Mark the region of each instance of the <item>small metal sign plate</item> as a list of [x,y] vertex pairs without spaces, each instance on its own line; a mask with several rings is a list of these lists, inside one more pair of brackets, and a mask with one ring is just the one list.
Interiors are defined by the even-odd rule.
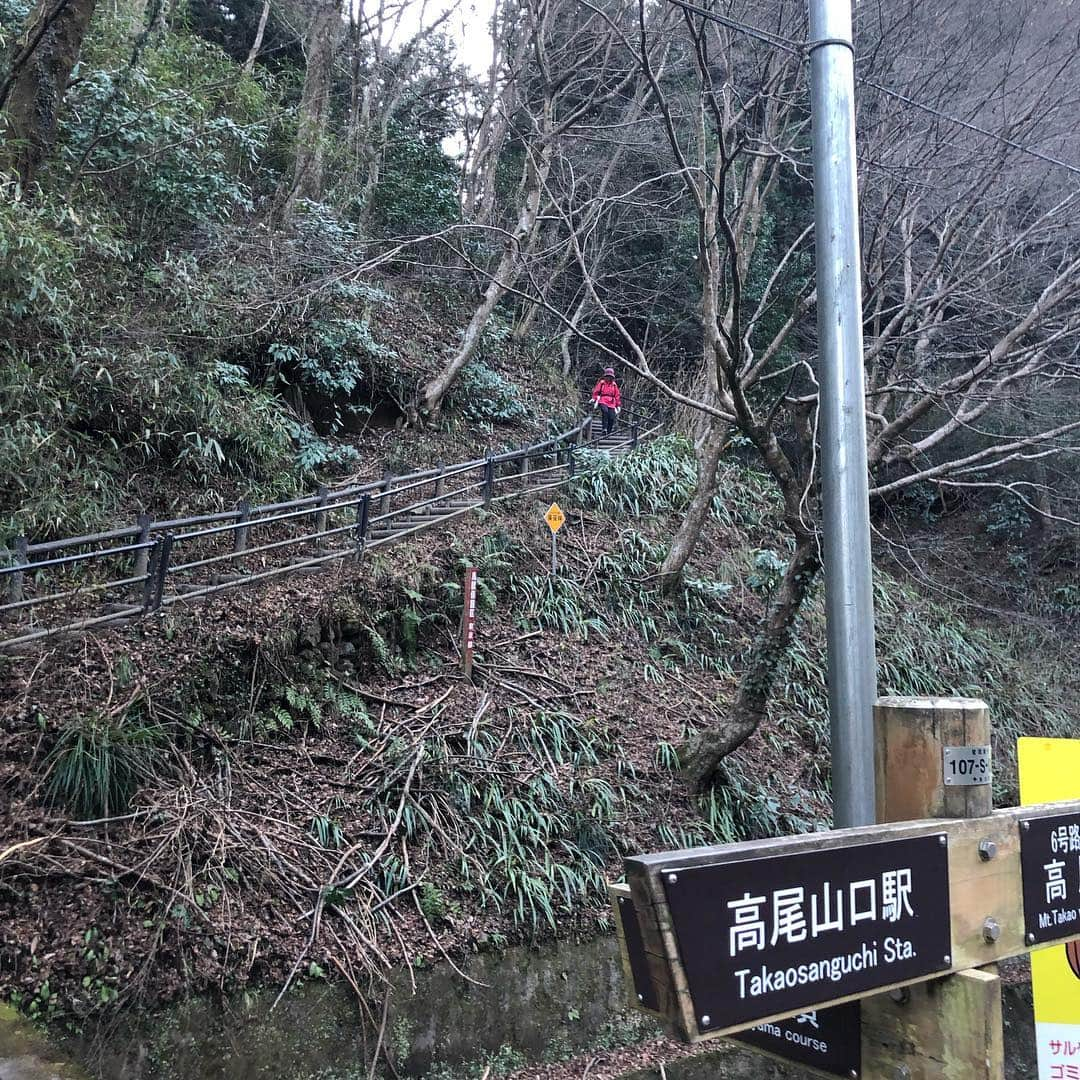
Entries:
[[857,1001],[828,1008],[808,1011],[790,1019],[762,1024],[732,1036],[736,1040],[796,1063],[806,1065],[824,1073],[848,1079],[861,1073],[861,1007]]
[[1026,943],[1032,945],[1080,936],[1080,813],[1021,819],[1020,828],[1021,870]]
[[790,1015],[894,984],[918,980],[951,967],[951,943],[947,837],[943,833],[918,837],[810,850],[791,854],[680,867],[676,862],[660,871],[674,934],[700,1034],[727,1030],[786,1013]]
[[552,503],[545,515],[545,520],[552,534],[557,533],[565,521],[565,515],[557,503]]
[[945,786],[970,786],[990,784],[992,780],[991,757],[991,747],[987,745],[981,746],[947,746],[943,748],[943,780]]

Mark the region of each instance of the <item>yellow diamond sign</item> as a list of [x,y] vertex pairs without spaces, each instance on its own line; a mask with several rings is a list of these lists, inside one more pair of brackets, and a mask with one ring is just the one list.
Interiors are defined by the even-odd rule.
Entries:
[[565,521],[565,515],[557,503],[553,503],[550,507],[545,515],[545,520],[553,534],[557,532],[561,528]]

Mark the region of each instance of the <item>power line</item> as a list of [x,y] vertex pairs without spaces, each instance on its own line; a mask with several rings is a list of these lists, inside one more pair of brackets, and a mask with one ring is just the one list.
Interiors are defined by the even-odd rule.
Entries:
[[[1013,149],[1066,170],[1075,175],[1080,175],[1080,167],[971,122],[949,114],[865,77],[855,75],[856,82],[879,92],[886,96],[940,119],[994,140]],[[715,22],[795,56],[806,59],[809,51],[807,46],[782,36],[702,8],[688,0],[668,0],[674,5],[684,10]]]

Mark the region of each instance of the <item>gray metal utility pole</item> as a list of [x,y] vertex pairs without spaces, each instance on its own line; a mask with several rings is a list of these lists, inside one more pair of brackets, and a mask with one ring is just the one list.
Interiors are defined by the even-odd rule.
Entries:
[[823,485],[824,539],[832,784],[835,828],[872,824],[875,819],[873,708],[876,692],[876,670],[865,423],[859,229],[854,114],[854,62],[850,0],[808,0],[811,73],[818,328],[819,332],[820,426]]

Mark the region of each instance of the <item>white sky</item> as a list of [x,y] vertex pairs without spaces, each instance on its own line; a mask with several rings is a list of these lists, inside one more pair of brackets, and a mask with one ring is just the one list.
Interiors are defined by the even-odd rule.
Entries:
[[458,47],[458,58],[476,75],[486,74],[491,62],[492,50],[489,26],[494,9],[494,0],[463,0],[461,8],[452,19],[454,24],[452,36]]
[[489,27],[495,0],[407,0],[395,39],[402,42],[411,38],[424,26],[429,26],[450,8],[454,12],[443,26],[456,47],[458,58],[475,75],[486,75],[491,62],[491,43]]

